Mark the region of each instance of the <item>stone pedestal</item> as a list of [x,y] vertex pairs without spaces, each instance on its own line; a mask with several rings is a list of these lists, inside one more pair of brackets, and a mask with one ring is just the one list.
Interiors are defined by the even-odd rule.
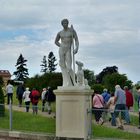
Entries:
[[90,131],[91,121],[91,114],[87,112],[90,111],[91,107],[91,100],[92,90],[88,89],[83,89],[71,88],[67,89],[59,88],[53,92],[56,94],[56,136],[59,137],[76,138],[80,138],[87,139]]

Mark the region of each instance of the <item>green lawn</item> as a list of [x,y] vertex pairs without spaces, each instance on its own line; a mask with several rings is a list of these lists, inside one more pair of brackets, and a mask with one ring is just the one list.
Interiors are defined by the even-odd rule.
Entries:
[[[51,134],[55,134],[55,119],[53,118],[49,118],[38,115],[34,115],[29,113],[23,112],[21,112],[13,111],[13,130],[22,131],[31,132],[35,132]],[[104,126],[94,125],[92,127],[92,134],[93,138],[97,137],[111,138],[116,138],[132,140],[132,139],[139,140],[140,136],[140,135],[131,133],[125,132],[121,130],[109,128]],[[9,128],[9,114],[7,110],[6,111],[5,117],[0,117],[0,129],[4,129],[8,130]]]
[[[49,118],[38,115],[34,115],[29,113],[13,111],[13,121],[12,130],[25,131],[40,132],[51,133],[55,133],[55,119],[53,118]],[[0,129],[9,129],[9,113],[6,109],[5,117],[0,117]]]
[[120,139],[135,140],[140,140],[140,134],[137,134],[125,132],[122,130],[114,129],[99,125],[97,126],[98,125],[93,125],[92,129],[93,128],[92,134],[93,132],[93,138],[98,138],[96,137],[100,138],[98,137],[102,138],[100,137],[105,138],[109,138]]
[[[38,115],[34,115],[29,113],[23,112],[21,112],[13,111],[13,127],[12,125],[13,130],[32,132],[48,133],[55,134],[55,119],[53,118],[49,118]],[[138,140],[140,139],[140,135],[126,132],[116,129],[109,128],[104,126],[101,126],[93,125],[92,130],[92,134],[93,138],[98,137],[110,138],[123,139],[133,140]],[[9,114],[8,110],[6,110],[5,117],[0,117],[0,129],[4,129],[9,130]],[[134,125],[138,125],[138,117],[132,116],[131,115],[132,120],[132,124]],[[18,105],[18,101],[16,98],[16,94],[14,93],[13,99],[13,103],[14,105]],[[52,104],[53,110],[54,112],[55,110],[55,103]],[[39,101],[39,109],[41,109],[41,101]],[[5,99],[7,99],[6,97]],[[136,109],[136,106],[135,107]]]

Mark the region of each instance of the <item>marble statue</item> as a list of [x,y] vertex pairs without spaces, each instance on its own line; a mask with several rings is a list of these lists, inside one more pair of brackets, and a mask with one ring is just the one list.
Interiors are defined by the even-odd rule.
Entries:
[[76,61],[76,63],[78,67],[77,74],[76,72],[77,80],[77,85],[80,86],[84,85],[84,79],[85,81],[84,76],[84,72],[82,68],[83,67],[83,63],[79,61]]
[[76,63],[78,67],[76,75],[77,77],[77,87],[81,88],[82,87],[85,89],[90,89],[90,86],[88,85],[88,81],[86,78],[85,80],[84,73],[83,67],[84,65],[82,62],[78,61],[76,61]]
[[[59,64],[62,72],[63,86],[64,87],[71,86],[75,86],[76,82],[75,81],[75,67],[74,69],[75,61],[75,55],[78,51],[79,47],[79,42],[78,37],[76,32],[72,27],[68,27],[69,22],[68,19],[63,19],[61,22],[63,28],[64,29],[57,33],[57,35],[55,39],[55,43],[59,48]],[[72,67],[72,63],[73,65],[73,70]]]

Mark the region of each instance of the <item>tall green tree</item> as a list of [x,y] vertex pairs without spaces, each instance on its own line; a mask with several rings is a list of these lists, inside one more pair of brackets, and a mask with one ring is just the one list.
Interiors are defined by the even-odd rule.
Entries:
[[53,89],[57,89],[57,87],[62,85],[62,75],[59,71],[59,73],[54,72],[52,73],[48,73],[40,75],[35,75],[34,77],[30,78],[27,79],[26,83],[26,87],[29,87],[30,89],[35,88],[39,90],[41,92],[43,88],[48,87],[48,86],[52,88]]
[[25,81],[28,77],[29,73],[28,75],[28,70],[26,66],[28,66],[26,64],[27,60],[24,58],[22,54],[21,53],[19,57],[18,57],[16,65],[15,65],[17,70],[12,74],[14,74],[16,78],[14,79],[21,81]]
[[106,74],[108,75],[104,76],[103,81],[104,88],[105,87],[111,91],[112,92],[114,92],[115,88],[115,85],[120,85],[123,89],[124,86],[128,86],[130,89],[132,86],[132,81],[128,80],[127,76],[125,74],[114,73],[110,74]]
[[41,72],[45,74],[46,73],[47,73],[48,68],[47,63],[46,56],[43,56],[43,60],[41,62],[43,63],[39,66],[41,66]]
[[112,67],[107,67],[102,70],[96,77],[96,82],[98,83],[102,83],[102,81],[104,77],[105,76],[109,74],[116,73],[118,73],[118,67],[114,66],[110,66]]
[[53,52],[50,52],[48,56],[48,69],[50,73],[54,72],[56,69],[57,64],[55,64],[56,60],[55,56],[54,56]]

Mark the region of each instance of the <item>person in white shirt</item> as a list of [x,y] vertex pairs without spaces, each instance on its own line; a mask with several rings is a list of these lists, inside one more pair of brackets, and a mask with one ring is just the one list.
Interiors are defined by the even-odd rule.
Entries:
[[44,112],[46,100],[45,95],[47,91],[46,87],[45,89],[44,87],[43,90],[41,94],[42,106],[42,112]]
[[7,104],[9,104],[11,100],[11,104],[13,101],[13,93],[14,89],[13,85],[12,85],[10,80],[9,80],[6,87],[7,100]]
[[31,93],[28,87],[27,87],[23,94],[23,98],[26,106],[26,112],[29,112],[30,102],[30,93]]

